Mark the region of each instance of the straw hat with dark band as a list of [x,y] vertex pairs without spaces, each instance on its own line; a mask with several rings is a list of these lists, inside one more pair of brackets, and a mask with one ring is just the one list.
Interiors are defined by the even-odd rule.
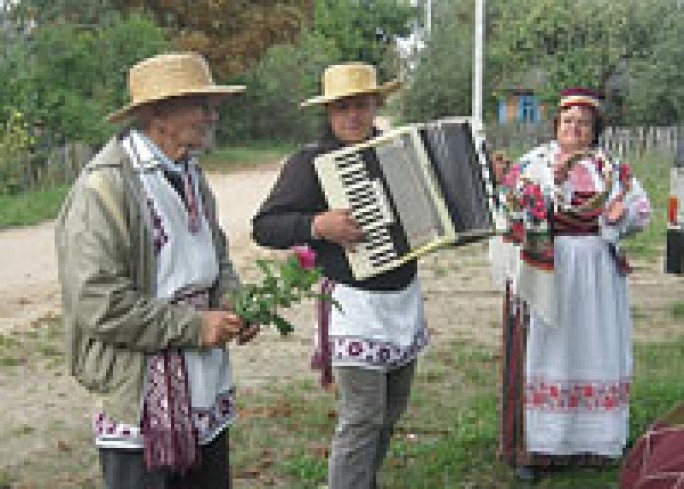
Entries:
[[196,53],[189,52],[158,55],[144,60],[136,64],[129,71],[128,77],[129,93],[132,101],[123,108],[107,116],[107,120],[111,122],[121,122],[131,117],[136,109],[144,105],[160,101],[168,98],[186,96],[214,96],[225,97],[232,94],[243,92],[246,86],[233,86],[215,85],[208,64],[202,56]]
[[397,81],[391,81],[379,86],[377,82],[377,75],[374,65],[362,63],[345,63],[329,66],[323,73],[322,80],[323,94],[309,99],[301,103],[302,107],[329,103],[338,99],[356,95],[372,93],[384,96],[398,89],[402,85]]

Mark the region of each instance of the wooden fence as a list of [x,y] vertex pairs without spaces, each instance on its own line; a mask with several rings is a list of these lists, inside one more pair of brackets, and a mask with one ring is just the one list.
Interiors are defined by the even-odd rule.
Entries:
[[[601,138],[601,145],[609,151],[622,157],[631,154],[649,152],[660,152],[673,155],[677,152],[677,145],[684,146],[684,126],[668,126],[666,127],[606,127]],[[526,150],[554,139],[552,122],[539,123],[491,125],[486,128],[486,135],[489,147],[495,150]]]
[[[94,153],[94,149],[82,143],[77,142],[64,145],[39,149],[33,152],[26,160],[7,168],[14,167],[12,175],[0,164],[0,192],[7,189],[7,183],[10,178],[14,181],[13,186],[15,191],[24,191],[50,188],[72,182]],[[602,145],[609,151],[622,157],[645,152],[660,152],[670,155],[674,158],[679,144],[680,158],[684,159],[684,126],[673,126],[669,127],[607,127],[602,137]],[[504,150],[519,154],[554,138],[552,124],[548,122],[532,124],[518,124],[512,123],[501,125],[493,124],[486,127],[486,135],[488,147],[493,150]]]
[[41,190],[53,188],[73,182],[83,166],[91,159],[94,153],[91,147],[83,143],[77,142],[53,147],[39,147],[28,153],[21,154],[12,160],[0,160],[0,193],[5,192],[14,193],[35,190]]

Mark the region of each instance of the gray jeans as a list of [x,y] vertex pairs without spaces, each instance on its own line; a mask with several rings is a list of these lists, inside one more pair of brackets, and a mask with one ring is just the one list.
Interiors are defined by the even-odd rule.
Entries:
[[386,455],[395,424],[406,410],[416,366],[415,360],[408,364],[386,373],[358,367],[335,367],[335,375],[340,395],[338,403],[338,422],[332,445],[329,467],[329,489],[375,489],[377,485],[377,473]]

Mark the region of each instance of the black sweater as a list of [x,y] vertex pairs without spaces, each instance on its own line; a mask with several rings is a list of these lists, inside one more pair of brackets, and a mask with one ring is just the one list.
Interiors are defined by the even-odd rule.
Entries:
[[362,281],[356,280],[353,276],[343,248],[335,243],[323,240],[313,240],[311,236],[312,221],[315,215],[328,209],[325,197],[319,182],[313,163],[316,156],[339,148],[343,145],[331,135],[326,135],[316,143],[305,147],[286,162],[270,194],[264,202],[252,221],[253,227],[252,234],[255,241],[262,246],[280,249],[286,249],[294,245],[309,244],[316,252],[318,265],[322,267],[325,275],[334,281],[367,290],[383,291],[404,289],[416,275],[417,267],[415,259],[400,267]]

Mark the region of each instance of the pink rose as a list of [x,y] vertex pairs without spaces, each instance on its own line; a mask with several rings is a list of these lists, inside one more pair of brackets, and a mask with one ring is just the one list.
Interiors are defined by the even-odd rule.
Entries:
[[639,221],[639,225],[644,226],[647,224],[650,219],[652,211],[650,203],[647,199],[643,198],[636,203],[636,211]]
[[577,164],[571,170],[568,179],[574,191],[583,192],[588,192],[595,191],[596,187],[592,175],[587,167],[582,164]]
[[314,250],[307,246],[295,246],[291,248],[293,252],[297,258],[302,269],[307,270],[313,270],[316,265],[316,254]]
[[515,165],[506,173],[503,179],[503,185],[508,188],[515,188],[520,178],[521,173],[521,169],[519,165]]
[[632,175],[631,169],[629,165],[627,164],[622,164],[620,167],[619,178],[620,182],[624,183],[623,184],[627,182],[631,179]]

